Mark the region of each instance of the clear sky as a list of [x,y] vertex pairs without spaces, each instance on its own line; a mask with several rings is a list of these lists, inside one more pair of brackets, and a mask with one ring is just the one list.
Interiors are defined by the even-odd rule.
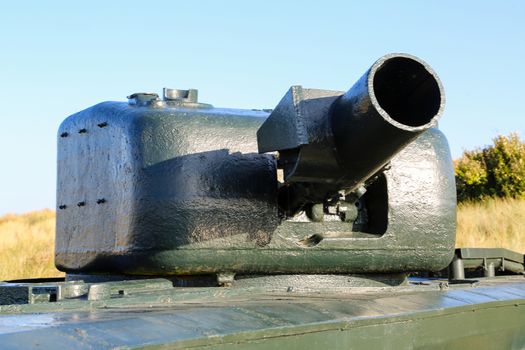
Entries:
[[61,121],[70,114],[105,100],[124,101],[126,96],[134,92],[161,92],[162,87],[199,88],[199,100],[221,107],[273,108],[290,85],[339,90],[347,90],[378,57],[391,52],[406,52],[419,56],[430,64],[440,76],[446,91],[447,106],[439,127],[447,134],[454,158],[465,150],[489,144],[494,136],[516,131],[525,138],[523,103],[525,99],[525,1],[237,1],[92,1],[0,1],[0,132],[0,214],[55,207],[56,131]]

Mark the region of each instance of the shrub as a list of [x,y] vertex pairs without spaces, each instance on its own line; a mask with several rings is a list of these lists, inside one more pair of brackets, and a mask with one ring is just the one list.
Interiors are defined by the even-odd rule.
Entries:
[[472,200],[478,200],[488,197],[525,198],[525,143],[520,140],[519,136],[515,133],[512,133],[508,136],[498,136],[493,140],[493,144],[482,149],[464,152],[461,158],[455,161],[455,169],[458,199],[459,201]]

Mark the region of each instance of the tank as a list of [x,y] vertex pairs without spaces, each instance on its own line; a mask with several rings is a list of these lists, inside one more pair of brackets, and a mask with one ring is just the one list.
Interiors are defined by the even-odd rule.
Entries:
[[437,348],[525,348],[525,304],[524,255],[505,249],[455,248],[456,194],[453,166],[447,140],[437,126],[445,105],[444,89],[437,75],[427,63],[409,54],[389,54],[377,60],[347,92],[292,86],[273,110],[220,109],[199,101],[197,90],[164,89],[161,97],[154,93],[133,93],[126,102],[103,102],[66,118],[58,130],[56,266],[67,274],[65,278],[0,282],[0,343],[4,349],[49,348],[59,346],[78,349],[152,348],[261,349],[346,348]]

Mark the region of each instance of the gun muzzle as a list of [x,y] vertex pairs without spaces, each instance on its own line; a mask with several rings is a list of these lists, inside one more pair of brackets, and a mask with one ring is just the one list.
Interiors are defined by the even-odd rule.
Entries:
[[438,77],[426,63],[413,56],[402,54],[390,54],[381,58],[356,82],[352,88],[334,102],[331,118],[331,124],[338,162],[344,170],[344,177],[337,182],[345,182],[345,187],[351,189],[363,182],[382,168],[401,150],[423,132],[436,124],[437,119],[441,116],[444,106],[444,96],[442,87]]
[[297,86],[291,88],[258,131],[259,152],[279,151],[279,166],[284,171],[284,183],[280,190],[281,206],[288,215],[292,214],[308,204],[321,203],[342,192],[348,194],[363,190],[367,182],[382,170],[394,156],[426,130],[436,125],[444,109],[444,95],[441,82],[430,66],[416,57],[405,54],[389,54],[381,58],[345,93],[334,91],[307,89]]

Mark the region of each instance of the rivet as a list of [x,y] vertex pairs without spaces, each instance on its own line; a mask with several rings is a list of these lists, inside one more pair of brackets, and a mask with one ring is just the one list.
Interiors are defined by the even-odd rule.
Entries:
[[85,206],[86,202],[84,201],[80,201],[82,202],[78,202],[77,205],[79,207]]
[[67,208],[67,206],[63,204],[58,207],[58,208],[62,210]]
[[70,134],[68,132],[64,132],[60,134],[60,137],[64,137],[63,138],[68,136]]
[[101,128],[102,128],[107,126],[108,124],[107,122],[103,122],[96,125]]
[[87,133],[87,129],[83,128],[84,129],[80,129],[78,132],[79,134],[86,133]]

